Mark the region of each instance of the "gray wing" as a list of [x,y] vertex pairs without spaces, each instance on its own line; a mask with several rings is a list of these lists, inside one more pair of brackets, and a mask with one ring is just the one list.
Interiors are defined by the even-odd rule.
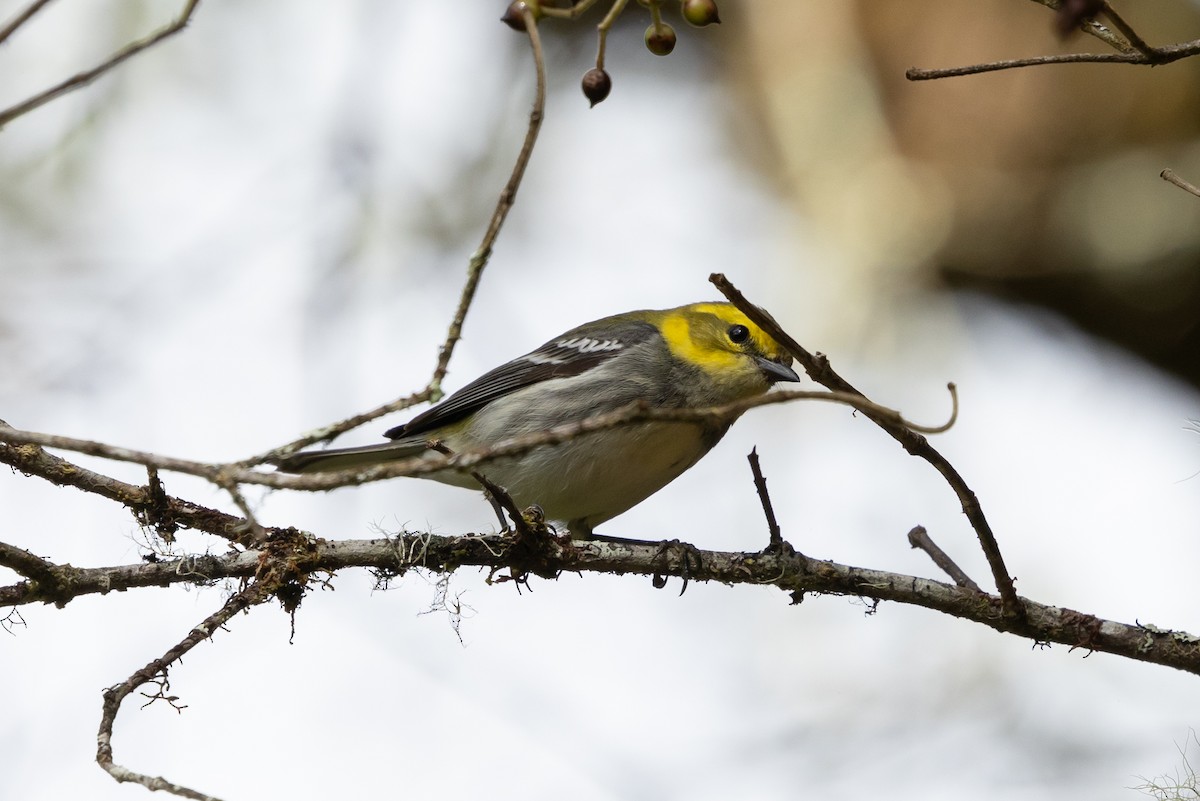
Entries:
[[580,333],[581,329],[574,329],[530,352],[488,372],[450,396],[447,400],[415,417],[407,423],[388,430],[384,436],[394,439],[419,435],[460,420],[479,410],[498,398],[523,388],[551,379],[578,375],[616,356],[624,349],[658,335],[657,329],[648,322],[629,321],[606,327],[605,336],[601,337]]

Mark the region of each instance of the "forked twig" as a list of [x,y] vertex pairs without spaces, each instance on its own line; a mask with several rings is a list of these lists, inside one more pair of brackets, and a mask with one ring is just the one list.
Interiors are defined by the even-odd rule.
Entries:
[[[863,410],[863,414],[894,438],[907,452],[926,461],[937,470],[959,498],[964,512],[976,534],[992,572],[1006,614],[1019,621],[1023,616],[1023,608],[990,526],[974,493],[950,462],[928,443],[924,436],[892,419],[872,410]],[[759,308],[748,301],[724,275],[715,272],[709,279],[728,300],[787,350],[813,380],[835,392],[862,395],[857,389],[835,372],[824,355],[810,353]]]
[[489,260],[495,241],[515,200],[533,151],[545,115],[546,81],[544,56],[535,16],[526,4],[520,3],[520,10],[533,54],[536,74],[536,88],[534,104],[530,114],[526,135],[509,179],[500,195],[483,239],[468,263],[468,276],[444,343],[439,351],[439,356],[430,385],[434,402],[440,398],[441,383],[446,374],[453,349],[461,337],[461,330],[484,268]]
[[170,667],[202,641],[209,638],[237,613],[265,600],[270,592],[259,582],[254,582],[249,587],[233,596],[218,610],[195,627],[178,643],[158,658],[153,660],[118,684],[104,691],[101,722],[97,736],[97,763],[118,782],[131,782],[139,784],[152,791],[164,791],[174,795],[199,801],[220,801],[213,797],[162,778],[139,773],[116,763],[113,754],[112,737],[115,720],[124,699],[140,686],[165,676]]
[[340,435],[385,415],[428,401],[436,402],[442,395],[441,385],[447,373],[450,360],[461,335],[466,316],[473,301],[483,272],[490,258],[495,241],[514,203],[536,143],[545,112],[546,76],[543,50],[535,18],[528,6],[521,4],[520,8],[533,55],[536,77],[536,92],[525,137],[509,178],[499,197],[488,225],[480,244],[469,260],[467,274],[456,309],[445,338],[438,351],[438,356],[431,379],[424,389],[371,410],[319,428],[282,446],[237,462],[239,467],[250,467],[290,454],[315,443],[329,441]]
[[133,56],[176,34],[185,28],[191,19],[200,0],[188,0],[178,17],[166,26],[143,38],[135,41],[118,51],[105,61],[91,69],[77,74],[42,92],[0,112],[0,128],[15,119],[65,94],[87,85]]

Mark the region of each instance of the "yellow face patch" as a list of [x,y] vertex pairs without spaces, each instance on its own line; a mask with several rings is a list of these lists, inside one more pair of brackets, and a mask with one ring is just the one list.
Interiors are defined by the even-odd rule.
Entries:
[[[666,311],[661,324],[662,334],[673,355],[682,360],[701,367],[712,373],[734,370],[745,365],[745,355],[758,355],[775,361],[784,357],[784,350],[760,328],[732,305],[723,303],[701,303]],[[737,325],[744,326],[750,333],[749,339],[737,344],[729,338],[729,329]]]

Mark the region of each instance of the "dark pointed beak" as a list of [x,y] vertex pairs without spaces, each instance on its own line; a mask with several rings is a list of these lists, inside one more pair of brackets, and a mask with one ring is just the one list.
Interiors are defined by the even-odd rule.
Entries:
[[783,382],[800,382],[799,376],[790,366],[790,357],[787,364],[771,360],[764,357],[756,357],[756,361],[763,373],[770,383]]

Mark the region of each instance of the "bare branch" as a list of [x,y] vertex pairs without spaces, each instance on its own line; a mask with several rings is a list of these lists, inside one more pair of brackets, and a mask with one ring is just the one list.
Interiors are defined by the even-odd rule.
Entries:
[[[975,495],[950,462],[928,443],[925,437],[893,418],[864,408],[862,413],[894,438],[909,454],[925,460],[941,474],[960,500],[963,510],[976,533],[988,562],[1007,613],[1019,617],[1023,611],[994,535]],[[801,365],[813,380],[834,392],[862,396],[860,392],[834,371],[824,355],[810,353],[778,326],[771,317],[749,301],[721,274],[712,274],[709,279],[732,303],[784,347]]]
[[[1120,52],[1131,52],[1135,49],[1116,33],[1095,19],[1086,19],[1079,27],[1083,32],[1104,42]],[[1034,2],[1056,11],[1062,7],[1062,0],[1031,0]]]
[[909,68],[905,74],[907,79],[912,81],[931,80],[1040,65],[1074,63],[1119,63],[1154,66],[1165,64],[1200,54],[1200,39],[1153,49],[1153,56],[1140,52],[1057,54],[990,62],[951,68],[933,69]]
[[546,90],[546,81],[543,51],[535,19],[529,8],[522,3],[521,10],[533,54],[536,78],[536,92],[526,134],[509,179],[501,193],[480,245],[469,260],[466,279],[445,339],[438,352],[438,357],[431,379],[425,388],[409,396],[392,401],[372,410],[314,430],[291,442],[237,463],[238,467],[252,467],[292,453],[317,442],[330,441],[340,435],[385,415],[428,401],[436,402],[442,395],[441,385],[446,375],[455,346],[461,338],[462,328],[498,235],[512,206],[533,152],[544,115]]
[[171,666],[202,641],[209,638],[237,613],[265,600],[269,595],[269,590],[259,581],[229,599],[221,608],[190,631],[187,636],[160,657],[151,661],[120,683],[104,691],[101,722],[97,736],[97,763],[118,782],[131,782],[139,784],[152,791],[162,791],[197,801],[220,801],[213,797],[167,780],[136,772],[114,762],[112,742],[113,725],[124,699],[142,684],[164,681]]
[[769,535],[768,550],[782,549],[783,541],[780,528],[777,521],[767,487],[765,477],[762,472],[756,447],[747,456],[752,472],[755,488],[761,502],[768,527]]
[[71,486],[120,503],[132,511],[140,524],[152,527],[167,539],[180,527],[193,528],[225,538],[238,545],[251,546],[255,543],[247,535],[245,520],[192,502],[169,496],[152,479],[150,487],[141,487],[126,483],[49,454],[36,444],[12,445],[3,443],[3,432],[10,429],[0,424],[0,462],[27,474],[35,475],[59,486]]
[[338,422],[326,425],[309,432],[283,446],[279,446],[266,452],[240,461],[235,464],[240,467],[253,467],[290,454],[315,443],[330,441],[342,434],[381,417],[431,400],[433,393],[432,387],[428,387],[410,395],[389,402],[369,411],[351,416]]
[[[561,572],[593,572],[614,574],[663,575],[728,584],[772,585],[789,594],[794,603],[810,593],[854,596],[921,606],[1039,642],[1058,643],[1175,668],[1200,675],[1200,637],[1141,624],[1124,624],[1018,597],[1022,614],[1010,615],[1000,597],[918,577],[815,560],[793,552],[730,552],[695,550],[699,558],[663,564],[661,543],[543,540],[539,551],[515,548],[518,538],[498,535],[443,536],[409,532],[391,539],[293,542],[278,558],[302,574],[365,567],[401,574],[415,568],[444,572],[472,566],[508,568],[522,574],[555,575]],[[270,553],[252,552],[117,567],[79,569],[73,586],[78,595],[194,581],[198,572],[209,578],[263,576]],[[40,599],[20,596],[24,583],[0,589],[0,605],[19,605]],[[272,535],[287,536],[287,530],[271,530]]]
[[465,317],[472,302],[482,273],[490,257],[495,241],[512,206],[534,149],[544,116],[546,89],[545,65],[540,37],[535,16],[527,4],[521,3],[520,10],[531,45],[536,74],[536,92],[525,138],[510,177],[500,196],[482,241],[470,260],[468,267],[468,276],[444,343],[441,348],[430,386],[434,402],[441,397],[441,381],[445,377],[453,350],[460,338]]
[[1165,169],[1160,173],[1160,177],[1194,195],[1200,198],[1200,188],[1182,178],[1171,169]]
[[[525,536],[529,536],[529,527],[520,510],[506,489],[494,483],[478,470],[470,470],[469,473],[479,484],[493,504],[497,505],[507,513],[518,533]],[[431,440],[428,444],[428,448],[451,457],[455,453],[440,440]],[[498,516],[503,529],[509,528],[504,520],[503,515],[498,512]]]
[[[358,485],[400,476],[420,476],[448,468],[467,470],[501,457],[517,455],[542,445],[554,445],[589,433],[648,420],[706,423],[720,425],[730,422],[751,408],[799,400],[813,400],[843,404],[909,431],[943,431],[951,422],[932,427],[918,426],[906,420],[899,412],[876,404],[858,393],[803,391],[776,391],[725,405],[703,409],[676,409],[654,408],[640,402],[548,430],[501,441],[490,447],[464,450],[442,460],[420,456],[370,467],[301,475],[265,472],[238,467],[245,462],[219,464],[191,461],[92,441],[16,429],[0,424],[0,461],[40,475],[40,470],[18,465],[12,455],[20,449],[4,447],[3,443],[41,445],[198,476],[224,487],[223,482],[261,485],[281,489],[324,491],[344,486]],[[951,385],[952,402],[957,397]]]
[[1118,13],[1107,0],[1104,1],[1102,13],[1111,21],[1113,25],[1126,39],[1133,48],[1148,58],[1153,59],[1158,57],[1160,51],[1147,43],[1142,38]]
[[14,33],[39,11],[51,1],[49,0],[35,0],[30,5],[16,15],[0,29],[0,44],[2,44]]
[[909,542],[913,548],[922,550],[928,554],[937,566],[953,579],[957,585],[978,592],[982,592],[981,588],[938,546],[932,540],[923,526],[917,525],[907,535]]
[[24,549],[0,541],[0,566],[8,567],[23,576],[36,582],[53,582],[55,578],[55,570],[58,566]]
[[199,0],[188,0],[178,17],[166,26],[146,37],[128,45],[94,68],[75,75],[43,92],[0,112],[0,127],[56,98],[87,85],[133,56],[178,33],[186,27],[199,4]]

